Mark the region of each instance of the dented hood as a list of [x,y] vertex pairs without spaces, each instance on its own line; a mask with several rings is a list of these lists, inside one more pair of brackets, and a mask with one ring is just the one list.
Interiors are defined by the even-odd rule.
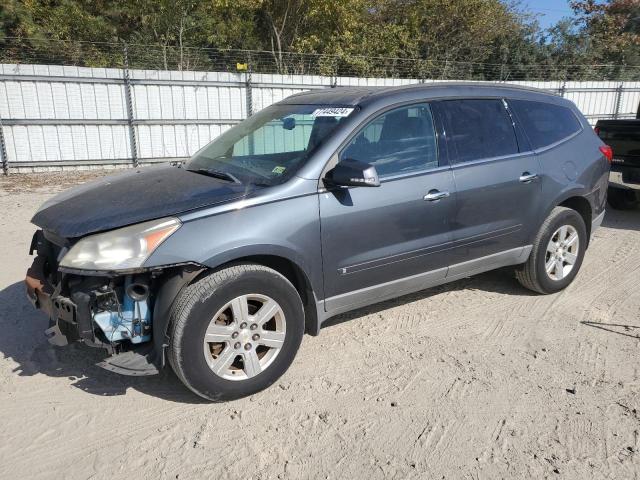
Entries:
[[140,222],[173,215],[242,198],[259,187],[237,184],[192,172],[173,166],[162,166],[131,170],[121,174],[104,177],[61,193],[43,204],[32,219],[32,223],[61,237],[68,238],[75,238]]

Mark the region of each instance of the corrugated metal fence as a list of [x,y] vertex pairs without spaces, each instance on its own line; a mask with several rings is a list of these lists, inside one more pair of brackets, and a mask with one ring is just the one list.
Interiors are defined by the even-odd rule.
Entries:
[[[400,85],[420,82],[412,79],[329,77],[317,76],[181,71],[136,70],[66,66],[0,64],[0,155],[5,173],[9,168],[38,170],[66,167],[115,166],[183,159],[190,156],[221,133],[249,115],[294,93],[312,89],[351,85]],[[640,82],[535,82],[509,82],[546,89],[573,100],[593,124],[600,118],[634,118],[640,102]]]

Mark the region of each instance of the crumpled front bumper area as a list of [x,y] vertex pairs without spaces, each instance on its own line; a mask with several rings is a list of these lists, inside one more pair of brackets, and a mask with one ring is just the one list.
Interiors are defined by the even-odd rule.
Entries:
[[50,342],[57,346],[63,346],[74,341],[82,340],[92,346],[102,346],[101,342],[97,344],[91,325],[89,305],[89,296],[80,292],[75,295],[75,302],[70,299],[59,294],[49,282],[45,274],[44,269],[46,258],[39,256],[34,259],[32,266],[28,269],[25,281],[28,297],[34,306],[46,313],[53,324],[45,333]]
[[[113,341],[113,334],[118,334],[118,340],[122,340],[122,333],[114,328],[111,332],[112,337],[108,339],[95,318],[109,312],[104,310],[110,300],[100,299],[109,295],[117,298],[110,283],[111,279],[94,277],[76,278],[73,287],[50,284],[47,273],[47,258],[38,254],[27,273],[25,280],[27,295],[34,307],[46,313],[52,325],[44,332],[50,343],[56,346],[63,346],[78,341],[90,346],[105,349],[112,355],[97,365],[114,372],[127,375],[148,375],[157,374],[159,370],[150,337],[150,329],[140,322],[140,329],[146,329],[136,333],[135,328],[128,328],[131,337],[123,341]],[[116,305],[110,308],[121,314],[122,310],[120,303],[116,300]]]
[[43,270],[43,265],[45,261],[44,257],[37,256],[32,265],[28,270],[25,280],[28,298],[35,307],[45,312],[51,316],[51,297],[53,290],[46,279]]

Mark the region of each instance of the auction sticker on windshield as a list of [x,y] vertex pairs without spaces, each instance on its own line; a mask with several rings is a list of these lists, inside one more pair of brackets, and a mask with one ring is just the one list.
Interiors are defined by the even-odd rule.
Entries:
[[353,112],[354,108],[334,107],[330,108],[323,108],[317,109],[312,113],[312,117],[347,117]]

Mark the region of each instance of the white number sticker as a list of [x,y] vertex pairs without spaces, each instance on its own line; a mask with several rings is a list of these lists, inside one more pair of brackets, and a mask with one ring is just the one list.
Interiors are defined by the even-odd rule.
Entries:
[[347,117],[353,112],[354,108],[334,107],[330,108],[323,108],[317,109],[312,113],[312,117]]

